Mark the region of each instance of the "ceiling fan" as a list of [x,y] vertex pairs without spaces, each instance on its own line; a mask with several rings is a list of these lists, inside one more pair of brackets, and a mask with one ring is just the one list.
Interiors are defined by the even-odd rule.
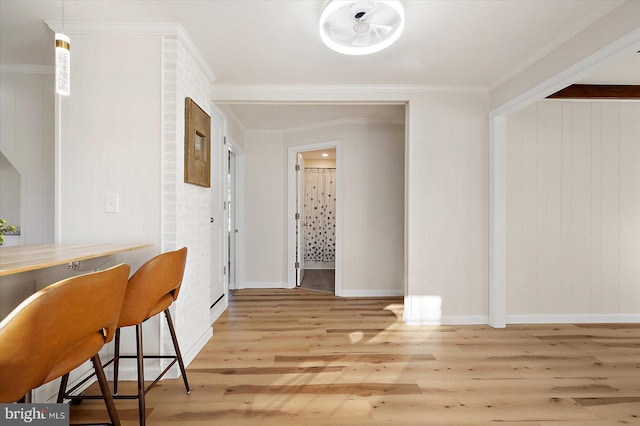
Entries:
[[378,0],[352,1],[332,0],[326,6],[322,13],[320,20],[320,34],[323,41],[328,47],[340,53],[351,55],[364,55],[379,51],[393,44],[400,36],[404,28],[404,9],[399,0]]

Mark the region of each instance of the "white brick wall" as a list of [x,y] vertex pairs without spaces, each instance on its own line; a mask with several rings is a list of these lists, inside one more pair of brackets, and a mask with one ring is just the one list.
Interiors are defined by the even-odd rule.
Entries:
[[[211,237],[209,231],[211,189],[184,183],[184,116],[185,98],[190,97],[205,111],[210,114],[209,96],[212,84],[176,36],[163,36],[162,53],[162,114],[163,118],[162,183],[163,188],[162,211],[162,252],[188,246],[187,262],[181,291],[177,302],[172,306],[172,313],[181,349],[187,363],[193,358],[211,332],[209,313],[209,284],[211,280]],[[164,353],[172,353],[173,349],[169,333],[164,324],[161,334],[161,343]]]

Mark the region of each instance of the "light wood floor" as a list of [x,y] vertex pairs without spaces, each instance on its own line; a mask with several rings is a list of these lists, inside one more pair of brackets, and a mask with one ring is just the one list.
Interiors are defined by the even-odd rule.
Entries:
[[[451,425],[601,426],[626,424],[640,426],[640,325],[550,325],[510,326],[505,329],[493,329],[487,326],[434,326],[408,327],[401,322],[402,298],[346,299],[302,289],[280,290],[238,291],[233,296],[228,310],[214,325],[214,337],[187,369],[193,392],[186,396],[180,379],[165,380],[147,395],[149,425]],[[72,423],[107,418],[101,401],[86,401],[71,410]],[[124,425],[138,424],[134,401],[116,401]]]

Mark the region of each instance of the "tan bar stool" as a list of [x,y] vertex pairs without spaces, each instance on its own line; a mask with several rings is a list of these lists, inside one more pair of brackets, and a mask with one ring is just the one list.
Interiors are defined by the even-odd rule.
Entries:
[[60,281],[37,292],[24,301],[0,323],[0,402],[13,402],[21,400],[31,390],[60,377],[68,377],[68,373],[91,358],[112,425],[121,425],[98,353],[105,344],[113,339],[123,303],[130,267],[122,264],[106,270],[79,276]]
[[[115,336],[114,358],[105,364],[104,367],[114,363],[114,399],[138,399],[139,421],[141,426],[146,425],[145,400],[145,395],[168,371],[177,361],[188,394],[190,390],[185,369],[169,309],[172,303],[177,299],[181,285],[186,262],[187,247],[178,250],[161,254],[151,259],[141,266],[129,280],[124,301]],[[164,311],[176,355],[143,355],[142,323],[150,318]],[[137,394],[131,395],[118,395],[118,384],[119,361],[125,358],[137,358],[137,377],[138,385]],[[172,360],[168,365],[150,385],[145,388],[143,362],[144,358],[167,358]],[[120,327],[136,326],[136,355],[120,355]],[[78,400],[96,397],[90,396],[73,396],[72,393],[77,389],[78,385],[67,392],[61,387],[61,392],[67,398]]]

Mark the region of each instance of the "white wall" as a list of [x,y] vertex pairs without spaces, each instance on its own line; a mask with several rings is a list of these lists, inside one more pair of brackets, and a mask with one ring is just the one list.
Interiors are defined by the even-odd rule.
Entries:
[[245,186],[243,231],[239,236],[244,249],[244,256],[239,263],[244,281],[238,284],[244,286],[283,287],[286,281],[286,268],[284,257],[287,250],[285,234],[286,236],[286,153],[283,154],[283,131],[246,131],[244,148],[245,168],[244,182]]
[[[160,238],[160,208],[161,184],[160,180],[161,116],[160,92],[161,84],[161,45],[159,36],[89,35],[75,35],[71,96],[61,98],[60,181],[60,243],[137,242],[156,244],[153,251],[158,253]],[[105,213],[105,197],[106,193],[117,193],[119,197],[119,213]]]
[[507,174],[507,310],[509,322],[538,321],[630,320],[625,314],[640,314],[640,103],[620,102],[597,102],[543,101],[508,117]]
[[244,150],[245,130],[237,120],[232,115],[228,114],[229,109],[222,107],[222,111],[226,114],[227,118],[227,136],[231,138],[235,145],[236,151],[243,152]]
[[416,95],[409,102],[409,133],[407,155],[407,206],[408,210],[407,249],[408,274],[405,302],[405,321],[411,323],[486,323],[488,312],[488,128],[487,124],[488,98],[484,93],[466,93],[447,92]]
[[[210,302],[209,287],[212,282],[212,264],[221,265],[221,260],[213,257],[210,219],[212,215],[212,198],[221,186],[221,163],[218,154],[221,148],[215,139],[211,137],[212,165],[213,174],[210,188],[184,183],[184,136],[185,98],[190,97],[206,112],[211,116],[211,106],[209,101],[210,81],[182,43],[175,36],[165,36],[162,41],[163,109],[162,180],[162,251],[174,250],[184,246],[188,247],[187,263],[179,299],[174,305],[174,321],[179,341],[186,364],[191,361],[211,335],[209,311]],[[173,351],[170,336],[163,321],[162,341],[167,354]],[[221,221],[222,217],[216,217],[216,221]]]
[[21,177],[17,170],[0,151],[0,219],[6,220],[8,225],[20,227],[21,190]]
[[[0,76],[0,150],[19,172],[22,184],[21,191],[21,205],[18,210],[21,217],[11,224],[21,226],[22,244],[35,244],[50,243],[54,241],[54,90],[53,74],[41,74],[2,72]],[[0,206],[0,218],[4,218],[4,206]],[[7,182],[2,182],[3,188]]]
[[[72,34],[74,49],[71,96],[61,99],[60,184],[60,243],[111,243],[124,242],[153,243],[153,247],[116,256],[111,262],[128,262],[134,271],[145,261],[161,251],[187,246],[189,250],[180,298],[172,307],[181,349],[187,363],[192,359],[211,335],[208,300],[212,261],[211,240],[208,232],[211,203],[211,189],[183,184],[184,98],[189,95],[208,111],[210,82],[176,36]],[[158,353],[171,345],[163,320],[157,317],[145,323],[145,351]],[[105,193],[119,193],[119,213],[105,213]],[[132,346],[132,332],[123,333],[125,349]],[[220,179],[211,184],[220,187]]]
[[336,203],[343,203],[343,214],[338,231],[339,257],[337,264],[342,296],[388,294],[403,294],[404,140],[404,125],[390,124],[345,123],[283,132],[277,131],[246,131],[245,143],[246,172],[245,223],[245,250],[247,255],[244,264],[247,283],[277,283],[283,286],[287,280],[287,172],[286,168],[288,147],[325,142],[339,141],[341,145],[339,164],[340,170],[337,185],[341,187],[341,198]]

